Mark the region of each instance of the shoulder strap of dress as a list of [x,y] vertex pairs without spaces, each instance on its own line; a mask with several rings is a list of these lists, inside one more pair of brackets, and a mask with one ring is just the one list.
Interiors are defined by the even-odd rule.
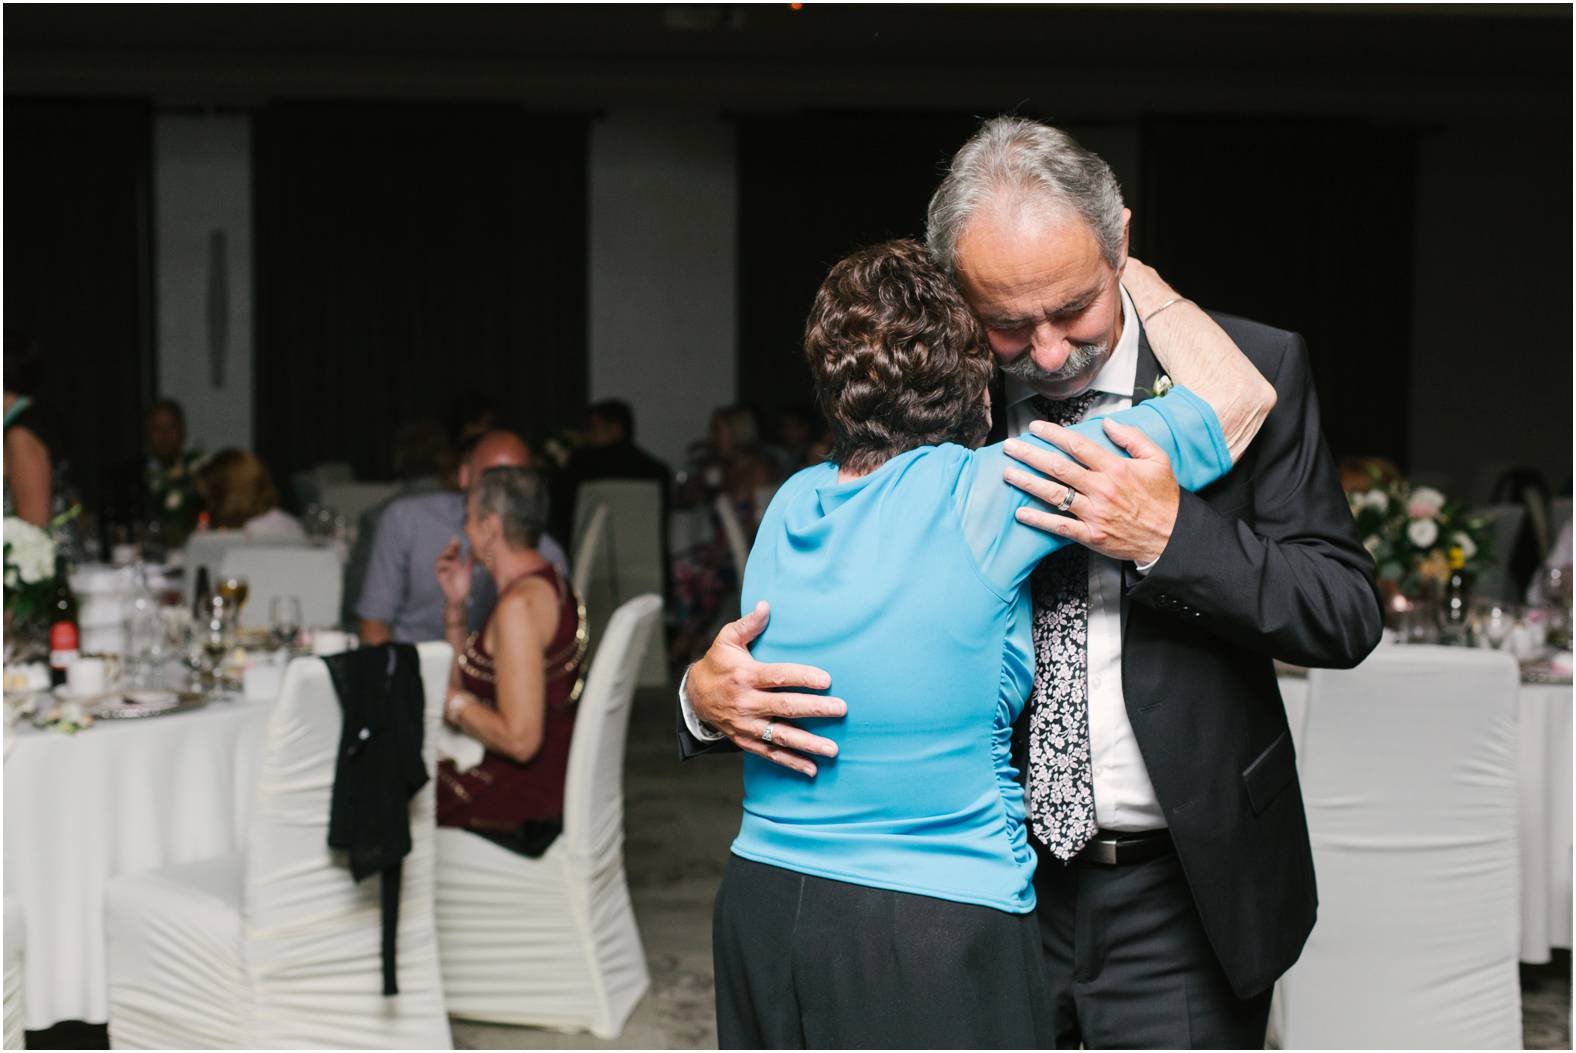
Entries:
[[7,430],[13,423],[33,402],[29,396],[20,396],[9,410],[5,412],[3,426]]

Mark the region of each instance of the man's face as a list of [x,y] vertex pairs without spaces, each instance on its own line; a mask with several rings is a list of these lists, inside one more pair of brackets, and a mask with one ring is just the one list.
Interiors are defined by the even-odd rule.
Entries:
[[166,463],[173,462],[182,450],[185,436],[178,418],[168,410],[160,409],[150,414],[148,421],[148,440],[150,453],[157,459]]
[[[1120,273],[1104,259],[1091,227],[1071,209],[1015,209],[1009,206],[988,208],[971,222],[959,243],[957,272],[966,300],[985,323],[993,352],[1002,371],[1050,398],[1067,398],[1084,390],[1102,368],[1119,339],[1121,319]],[[1123,262],[1125,258],[1127,214],[1124,210]]]
[[586,432],[586,442],[595,449],[614,445],[623,439],[622,427],[597,415],[593,414],[587,417]]

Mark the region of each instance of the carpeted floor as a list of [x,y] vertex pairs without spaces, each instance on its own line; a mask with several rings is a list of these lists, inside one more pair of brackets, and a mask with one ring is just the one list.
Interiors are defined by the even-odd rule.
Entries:
[[[632,895],[650,966],[653,984],[617,1040],[605,1043],[587,1035],[455,1021],[452,1032],[458,1048],[624,1048],[715,1049],[710,940],[711,904],[739,818],[740,767],[737,755],[679,763],[675,743],[673,693],[648,689],[638,694],[630,730],[626,779],[626,857]],[[1522,967],[1525,1046],[1536,1049],[1570,1049],[1571,959],[1561,952],[1550,966]],[[27,1035],[32,1048],[106,1048],[104,1027],[75,1024]]]

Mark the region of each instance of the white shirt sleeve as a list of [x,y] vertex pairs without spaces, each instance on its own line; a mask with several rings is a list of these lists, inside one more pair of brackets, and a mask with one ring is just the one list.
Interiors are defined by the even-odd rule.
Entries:
[[696,715],[687,691],[688,670],[686,670],[679,686],[679,702],[683,719],[690,734],[700,741],[711,742],[723,740],[726,736],[701,722]]

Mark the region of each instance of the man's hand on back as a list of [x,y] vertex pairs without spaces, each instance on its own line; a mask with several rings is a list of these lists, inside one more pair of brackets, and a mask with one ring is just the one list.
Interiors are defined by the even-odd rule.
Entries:
[[[727,737],[738,747],[808,776],[816,775],[816,764],[805,755],[836,756],[836,743],[786,723],[784,718],[839,717],[846,715],[846,705],[841,699],[780,689],[826,690],[830,685],[830,675],[815,667],[786,663],[767,664],[754,660],[748,646],[764,631],[769,619],[768,605],[763,601],[751,612],[723,627],[703,658],[690,667],[685,691],[697,717]],[[772,724],[772,741],[768,743],[761,738],[768,724]]]

